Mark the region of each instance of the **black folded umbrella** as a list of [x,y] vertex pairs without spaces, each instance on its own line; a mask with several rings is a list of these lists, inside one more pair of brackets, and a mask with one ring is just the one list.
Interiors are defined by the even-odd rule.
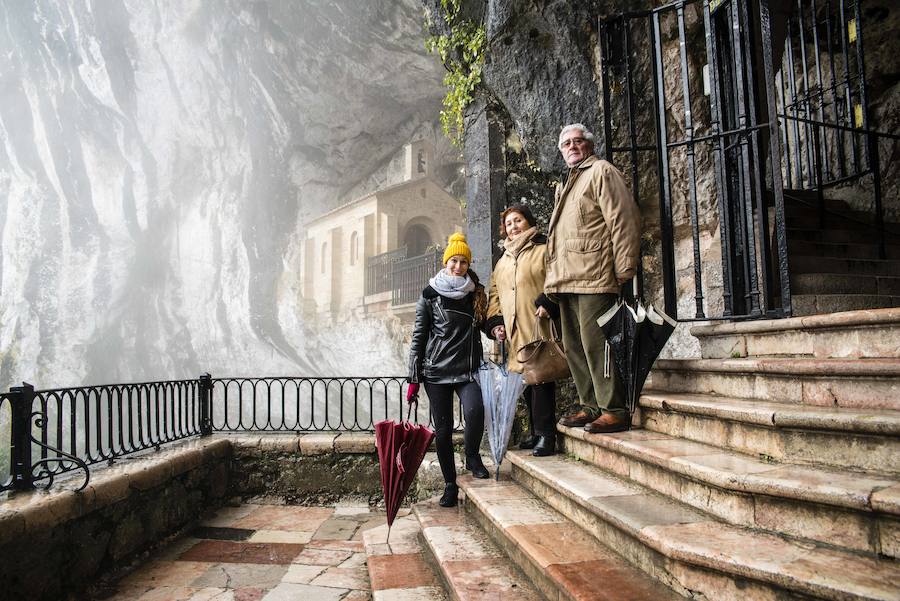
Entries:
[[646,308],[637,300],[634,308],[623,300],[621,300],[596,321],[603,332],[612,351],[614,364],[622,380],[626,395],[626,401],[629,411],[632,415],[643,386],[654,362],[674,330],[676,322],[662,311],[658,311],[650,304]]

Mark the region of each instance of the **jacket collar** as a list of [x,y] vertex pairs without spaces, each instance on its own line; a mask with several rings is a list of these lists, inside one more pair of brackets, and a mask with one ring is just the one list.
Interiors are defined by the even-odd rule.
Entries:
[[558,220],[566,194],[570,191],[581,172],[588,169],[600,160],[597,156],[592,154],[577,165],[569,169],[567,178],[558,197],[558,201],[555,205],[548,227],[548,234],[552,233],[552,231]]

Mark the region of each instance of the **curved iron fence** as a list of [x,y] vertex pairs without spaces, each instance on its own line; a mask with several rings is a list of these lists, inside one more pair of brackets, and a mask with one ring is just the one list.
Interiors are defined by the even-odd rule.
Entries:
[[[402,420],[405,407],[406,377],[396,376],[364,377],[242,377],[214,378],[207,373],[196,379],[35,390],[29,383],[0,394],[0,491],[50,487],[56,477],[79,469],[85,473],[82,489],[89,483],[90,466],[150,450],[159,450],[163,444],[215,432],[255,432],[374,431],[374,423],[387,419]],[[417,423],[432,423],[428,409],[421,406],[411,419]],[[458,409],[454,429],[462,428],[462,412]]]

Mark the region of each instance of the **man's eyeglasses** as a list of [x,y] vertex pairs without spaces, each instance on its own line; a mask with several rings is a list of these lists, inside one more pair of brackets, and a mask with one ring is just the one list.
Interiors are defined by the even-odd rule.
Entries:
[[567,148],[573,145],[577,145],[579,146],[587,142],[586,138],[580,137],[574,137],[566,140],[560,143],[560,148],[563,149]]

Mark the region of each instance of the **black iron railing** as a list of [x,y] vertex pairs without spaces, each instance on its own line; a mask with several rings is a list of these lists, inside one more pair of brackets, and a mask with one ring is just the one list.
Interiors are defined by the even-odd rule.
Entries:
[[401,305],[416,302],[421,294],[428,281],[442,266],[442,249],[438,248],[425,254],[399,261],[393,265],[392,282],[392,305]]
[[[166,443],[217,432],[372,432],[377,421],[404,418],[406,379],[400,376],[315,378],[302,377],[213,378],[207,373],[196,379],[39,390],[26,383],[0,395],[0,491],[51,487],[55,478],[78,469],[85,474],[80,489],[88,485],[91,466],[101,463],[111,464],[122,457],[159,449]],[[412,418],[416,423],[432,423],[426,409],[419,409]],[[462,429],[462,412],[458,410],[454,429]]]
[[365,285],[365,294],[370,295],[390,291],[392,284],[392,274],[395,263],[404,259],[407,257],[408,248],[404,246],[397,249],[378,255],[372,257],[366,260]]

